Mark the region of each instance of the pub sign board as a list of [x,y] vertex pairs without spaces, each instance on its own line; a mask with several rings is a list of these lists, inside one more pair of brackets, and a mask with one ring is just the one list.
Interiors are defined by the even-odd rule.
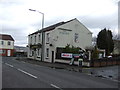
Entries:
[[73,54],[71,53],[61,53],[61,57],[64,58],[72,58],[73,56]]

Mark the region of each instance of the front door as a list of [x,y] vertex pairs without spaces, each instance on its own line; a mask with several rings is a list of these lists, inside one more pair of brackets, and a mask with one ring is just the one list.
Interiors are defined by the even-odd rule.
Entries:
[[54,51],[52,51],[52,64],[54,61]]
[[7,52],[7,56],[10,56],[11,54],[11,50],[8,50]]

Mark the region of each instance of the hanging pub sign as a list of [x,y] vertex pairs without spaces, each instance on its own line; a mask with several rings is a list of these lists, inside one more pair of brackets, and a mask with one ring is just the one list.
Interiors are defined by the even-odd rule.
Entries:
[[72,53],[61,53],[61,57],[64,58],[72,58]]

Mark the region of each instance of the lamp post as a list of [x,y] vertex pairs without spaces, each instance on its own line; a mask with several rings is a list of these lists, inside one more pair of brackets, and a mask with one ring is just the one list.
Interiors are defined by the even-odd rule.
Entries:
[[[41,61],[45,60],[44,59],[44,52],[45,40],[45,33],[46,32],[42,31],[42,45],[41,56]],[[37,12],[41,14],[42,14],[42,29],[43,31],[44,25],[44,13],[41,12],[33,9],[28,9],[31,11]]]

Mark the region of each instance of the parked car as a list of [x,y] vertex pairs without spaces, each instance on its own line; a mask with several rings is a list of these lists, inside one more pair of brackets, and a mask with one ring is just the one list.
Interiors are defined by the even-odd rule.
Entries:
[[106,57],[108,58],[112,58],[112,56],[110,55],[108,56]]

